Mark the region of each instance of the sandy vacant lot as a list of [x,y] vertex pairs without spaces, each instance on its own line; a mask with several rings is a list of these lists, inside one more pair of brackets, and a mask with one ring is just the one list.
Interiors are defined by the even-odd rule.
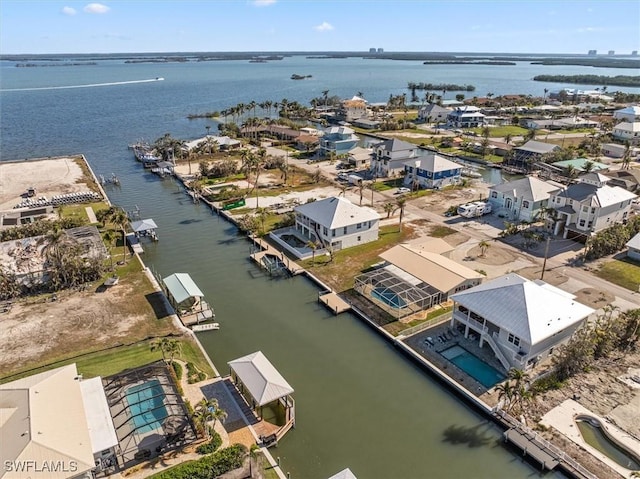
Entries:
[[31,187],[36,187],[36,198],[43,196],[50,198],[55,195],[92,190],[97,191],[95,183],[92,178],[86,178],[81,165],[85,161],[80,157],[62,157],[64,158],[41,159],[16,162],[0,162],[0,210],[10,210],[23,199],[22,195],[26,194],[26,190]]

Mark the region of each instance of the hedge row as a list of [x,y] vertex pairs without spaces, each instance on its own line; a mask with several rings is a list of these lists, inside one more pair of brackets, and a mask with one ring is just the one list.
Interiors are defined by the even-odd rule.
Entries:
[[242,466],[244,459],[248,452],[247,448],[240,444],[235,444],[198,460],[184,463],[152,476],[155,479],[210,479],[219,476]]

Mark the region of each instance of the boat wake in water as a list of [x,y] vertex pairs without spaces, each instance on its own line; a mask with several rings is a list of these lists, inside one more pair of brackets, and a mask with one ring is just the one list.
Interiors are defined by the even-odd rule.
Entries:
[[27,88],[7,89],[0,89],[1,92],[18,91],[27,91],[50,90],[64,89],[85,88],[108,86],[124,85],[131,84],[146,83],[159,81],[163,81],[165,79],[161,77],[157,77],[152,79],[116,82],[102,83],[92,84],[78,85],[64,86],[42,87]]

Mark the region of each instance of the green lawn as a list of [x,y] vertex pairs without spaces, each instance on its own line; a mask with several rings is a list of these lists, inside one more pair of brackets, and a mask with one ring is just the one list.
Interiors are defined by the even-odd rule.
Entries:
[[628,258],[620,260],[612,260],[603,264],[595,273],[598,276],[608,281],[633,291],[637,291],[640,286],[640,262],[634,261]]
[[89,224],[89,219],[86,212],[86,207],[92,207],[96,214],[103,209],[108,209],[107,203],[102,202],[92,202],[94,203],[89,203],[70,205],[64,205],[59,207],[58,210],[60,217],[65,218],[78,218],[87,224]]
[[[77,364],[78,372],[86,378],[112,375],[127,369],[138,367],[162,359],[161,352],[151,352],[151,341],[146,340],[132,345],[125,345],[113,348],[64,359],[34,368],[33,364],[28,370],[0,379],[0,383],[14,380],[73,363]],[[192,362],[210,377],[216,376],[198,347],[193,341],[186,339],[179,339],[181,346],[181,355],[175,357],[186,362]]]

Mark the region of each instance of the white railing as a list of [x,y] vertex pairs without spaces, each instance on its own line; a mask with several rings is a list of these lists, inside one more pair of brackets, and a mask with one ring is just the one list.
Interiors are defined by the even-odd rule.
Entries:
[[507,359],[502,352],[500,348],[497,344],[489,334],[486,333],[482,335],[483,339],[487,341],[493,350],[496,356],[507,371],[512,367]]

